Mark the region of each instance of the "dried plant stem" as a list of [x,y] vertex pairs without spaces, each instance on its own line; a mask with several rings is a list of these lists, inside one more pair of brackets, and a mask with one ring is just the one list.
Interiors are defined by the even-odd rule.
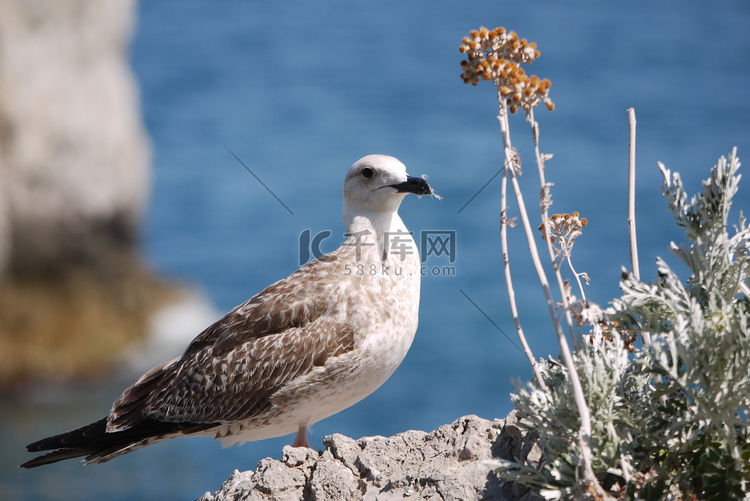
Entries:
[[[548,210],[551,203],[547,191],[550,185],[547,185],[544,170],[544,161],[539,149],[539,126],[534,117],[534,112],[532,107],[527,114],[527,121],[531,124],[533,140],[535,149],[535,155],[542,192],[542,198],[540,201],[540,206],[544,235],[550,235]],[[563,278],[558,266],[555,263],[555,251],[551,240],[546,238],[545,239],[550,261],[552,263],[561,297],[562,305],[572,342],[576,342],[572,318],[570,314],[568,296]],[[583,289],[578,279],[578,275],[573,271],[583,295]]]
[[[586,299],[585,291],[581,282],[579,273],[577,273],[574,267],[570,258],[569,252],[566,256],[566,260],[576,280],[579,290],[581,294],[581,298],[585,303]],[[564,306],[567,308],[567,305]]]
[[519,318],[509,263],[509,252],[507,242],[507,228],[508,224],[507,211],[507,167],[503,173],[501,189],[501,243],[503,258],[503,264],[511,311],[517,333],[526,355],[530,363],[538,385],[542,389],[546,390],[547,386],[542,376],[536,360],[526,340]]
[[640,277],[636,234],[635,211],[635,154],[636,142],[635,144],[636,120],[634,108],[627,109],[629,125],[629,160],[628,183],[628,221],[630,245],[631,271],[637,281]]
[[[635,206],[635,159],[636,137],[636,120],[634,108],[627,109],[628,116],[629,128],[629,159],[628,182],[628,219],[630,250],[631,266],[631,272],[636,280],[640,280],[639,264],[636,231]],[[651,344],[650,333],[646,332],[642,332],[643,341],[646,346]]]
[[515,161],[511,143],[508,118],[508,110],[504,99],[498,90],[498,97],[500,108],[499,120],[501,127],[506,167],[506,171],[509,175],[512,184],[533,264],[539,279],[556,333],[565,365],[568,371],[575,400],[581,422],[579,434],[584,478],[590,486],[603,495],[604,491],[598,483],[592,467],[591,437],[592,433],[590,412],[584,396],[582,387],[565,334],[557,321],[554,302],[547,278],[542,265],[523,198],[517,178]]

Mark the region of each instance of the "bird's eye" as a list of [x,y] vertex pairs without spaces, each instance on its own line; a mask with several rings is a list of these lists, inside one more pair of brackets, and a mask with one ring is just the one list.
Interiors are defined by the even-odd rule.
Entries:
[[369,168],[364,168],[362,172],[362,175],[366,178],[371,178],[373,175],[373,170]]

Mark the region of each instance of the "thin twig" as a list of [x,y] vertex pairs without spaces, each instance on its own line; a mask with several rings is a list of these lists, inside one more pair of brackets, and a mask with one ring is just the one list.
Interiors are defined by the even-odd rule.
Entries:
[[[581,449],[584,478],[598,492],[604,492],[597,480],[592,467],[591,435],[592,435],[590,411],[586,402],[582,387],[565,334],[557,321],[554,302],[546,275],[541,262],[531,226],[515,170],[515,165],[508,163],[510,169],[506,169],[509,173],[514,192],[532,260],[540,282],[551,318],[556,332],[564,363],[568,371],[575,400],[581,421],[581,427],[579,433],[579,441]],[[499,119],[501,128],[506,162],[510,162],[513,157],[510,136],[507,107],[503,97],[498,90],[498,98],[500,106],[500,112]]]
[[[507,175],[509,169],[505,167],[502,179],[501,190],[501,243],[503,258],[503,264],[511,311],[514,323],[521,343],[524,351],[530,363],[538,385],[542,390],[547,390],[547,386],[542,376],[537,362],[526,340],[519,318],[509,263],[509,253],[507,241],[507,227],[509,223],[507,216]],[[511,170],[514,167],[510,165]]]
[[[640,280],[639,262],[636,232],[635,205],[635,162],[636,140],[636,120],[634,108],[627,109],[628,116],[629,128],[629,159],[628,182],[628,220],[631,266],[631,272],[636,280]],[[651,344],[650,333],[646,332],[642,332],[643,341],[646,346]]]
[[[541,215],[546,244],[550,260],[553,266],[558,287],[560,292],[563,309],[572,343],[575,347],[576,341],[574,333],[574,327],[569,307],[568,295],[566,291],[565,283],[559,268],[555,263],[555,251],[551,239],[546,237],[550,234],[548,210],[550,204],[545,201],[540,202]],[[528,111],[526,119],[531,124],[537,166],[542,191],[547,187],[546,178],[544,170],[544,161],[540,152],[539,145],[539,126],[534,117],[533,107]]]
[[635,213],[635,161],[636,139],[636,120],[634,108],[627,109],[628,116],[629,128],[629,159],[628,182],[628,223],[630,242],[631,273],[633,274],[636,280],[640,279],[636,232]]
[[568,251],[565,256],[569,267],[571,270],[576,280],[579,290],[581,294],[581,299],[586,303],[586,297],[584,288],[580,278],[581,274],[577,273],[572,263],[570,256],[570,252]]

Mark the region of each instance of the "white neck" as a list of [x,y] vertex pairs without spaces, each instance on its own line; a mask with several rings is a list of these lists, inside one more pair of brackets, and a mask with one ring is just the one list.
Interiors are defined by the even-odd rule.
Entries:
[[[379,260],[394,252],[394,238],[398,239],[395,244],[408,241],[414,247],[413,240],[397,212],[368,212],[360,211],[355,215],[345,210],[344,219],[348,245],[358,244],[367,252],[376,251]],[[389,240],[386,241],[386,234]]]

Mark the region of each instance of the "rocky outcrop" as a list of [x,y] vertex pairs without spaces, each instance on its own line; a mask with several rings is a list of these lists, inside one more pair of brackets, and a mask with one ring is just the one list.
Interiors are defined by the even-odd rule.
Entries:
[[539,500],[526,487],[501,481],[494,472],[498,459],[528,458],[536,466],[542,456],[532,434],[525,433],[517,424],[516,414],[512,412],[506,419],[491,421],[474,416],[466,416],[429,433],[421,431],[409,431],[390,437],[367,437],[356,440],[337,434],[324,438],[325,451],[320,452],[286,446],[281,461],[268,458],[261,461],[255,471],[234,472],[215,494],[207,493],[198,501],[293,501],[354,500]]
[[149,147],[141,119],[136,86],[126,58],[137,4],[134,0],[89,1],[3,0],[0,4],[0,349],[7,363],[0,367],[0,389],[31,376],[81,376],[105,370],[131,341],[143,333],[150,312],[160,304],[161,286],[141,265],[135,244],[150,185]]

